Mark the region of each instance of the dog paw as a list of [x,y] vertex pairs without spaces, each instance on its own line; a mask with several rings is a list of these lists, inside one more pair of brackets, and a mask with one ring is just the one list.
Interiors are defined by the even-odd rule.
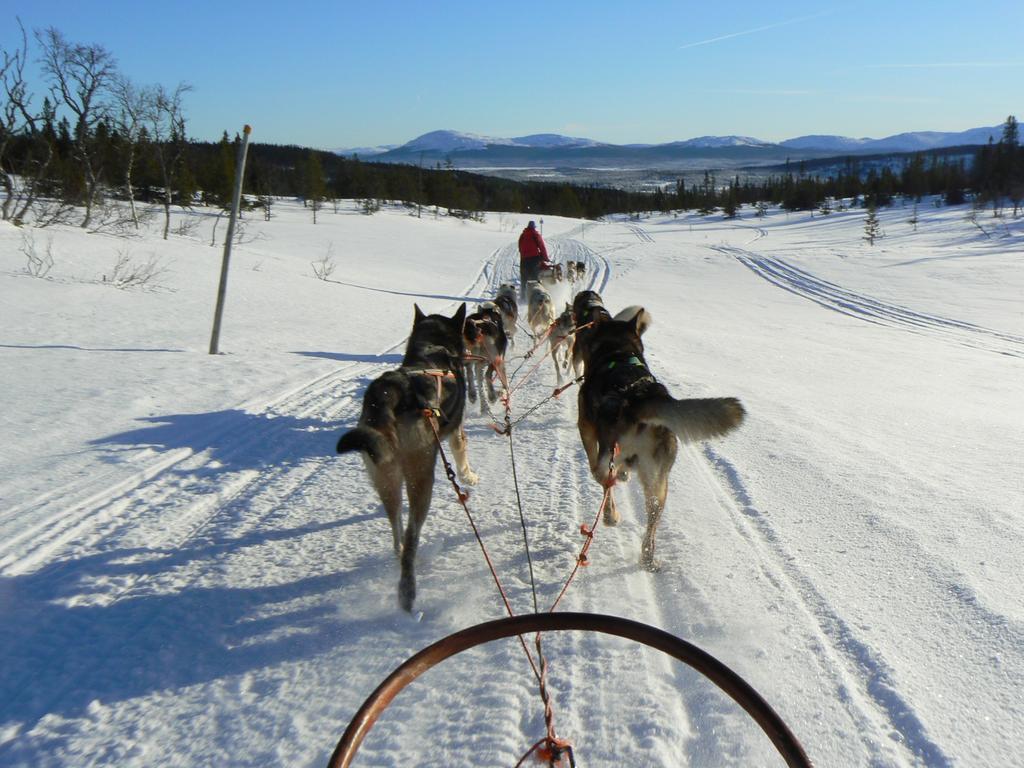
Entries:
[[605,526],[613,527],[619,524],[621,518],[617,510],[607,506],[603,514],[603,522]]
[[416,594],[415,580],[413,576],[404,576],[400,578],[398,596],[400,607],[407,612],[411,613]]
[[649,572],[655,573],[661,571],[661,562],[652,555],[642,554],[640,561],[640,567]]
[[469,469],[460,474],[460,481],[467,485],[474,486],[479,482],[479,477],[473,470]]

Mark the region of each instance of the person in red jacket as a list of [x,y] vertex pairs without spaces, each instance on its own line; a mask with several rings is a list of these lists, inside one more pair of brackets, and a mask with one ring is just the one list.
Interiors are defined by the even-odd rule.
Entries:
[[526,301],[526,284],[532,280],[538,280],[540,270],[550,266],[546,246],[541,234],[536,227],[536,223],[531,220],[521,234],[518,241],[518,247],[520,255],[520,297],[521,301]]

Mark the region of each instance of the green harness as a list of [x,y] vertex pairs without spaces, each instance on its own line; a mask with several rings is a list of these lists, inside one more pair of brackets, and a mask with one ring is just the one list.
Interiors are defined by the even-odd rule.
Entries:
[[[635,366],[645,367],[643,362],[639,358],[635,356],[630,356],[623,364]],[[614,369],[620,361],[612,360],[608,365],[608,370]]]

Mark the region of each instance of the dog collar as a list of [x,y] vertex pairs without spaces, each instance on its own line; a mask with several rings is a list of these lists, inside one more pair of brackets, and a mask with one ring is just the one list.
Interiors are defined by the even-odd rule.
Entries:
[[[636,356],[630,356],[627,360],[623,361],[626,365],[628,365],[644,367],[644,363]],[[620,361],[612,360],[608,365],[608,370],[615,368]]]

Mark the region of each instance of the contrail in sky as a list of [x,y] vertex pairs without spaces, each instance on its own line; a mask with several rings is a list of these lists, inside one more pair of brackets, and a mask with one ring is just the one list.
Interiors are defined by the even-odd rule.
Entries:
[[706,45],[733,38],[753,34],[772,29],[805,21],[827,15],[830,11],[824,11],[819,13],[788,20],[744,31],[737,32],[680,46],[680,50]]
[[1011,68],[1024,67],[1024,61],[1002,61],[982,62],[962,61],[957,62],[910,63],[900,64],[866,64],[861,68],[876,69],[932,69],[955,68]]

